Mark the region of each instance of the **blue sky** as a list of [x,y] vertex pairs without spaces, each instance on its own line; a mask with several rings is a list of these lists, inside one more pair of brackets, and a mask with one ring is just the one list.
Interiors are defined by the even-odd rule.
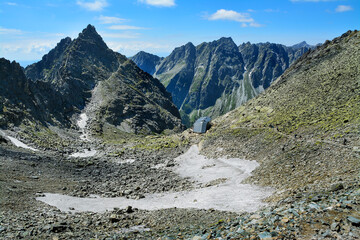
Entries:
[[23,65],[39,60],[63,38],[67,36],[74,38],[89,24],[94,25],[109,47],[127,56],[131,56],[141,50],[162,56],[167,56],[174,48],[192,41],[195,45],[205,42],[216,40],[222,37],[232,37],[237,45],[249,41],[253,43],[264,42],[273,42],[288,45],[292,45],[304,40],[311,44],[321,43],[328,39],[330,40],[349,30],[359,29],[360,19],[360,0],[280,0],[276,1],[262,0],[245,1],[241,0],[120,0],[0,0],[0,57],[18,61]]

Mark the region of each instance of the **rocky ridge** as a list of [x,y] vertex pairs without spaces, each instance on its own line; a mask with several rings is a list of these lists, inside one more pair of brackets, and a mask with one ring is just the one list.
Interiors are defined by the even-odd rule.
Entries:
[[297,59],[304,53],[309,50],[312,46],[304,44],[288,47],[280,44],[264,43],[257,44],[245,43],[239,46],[236,45],[231,38],[222,38],[216,41],[205,43],[195,46],[191,42],[185,45],[174,49],[172,53],[161,61],[157,58],[155,62],[149,63],[152,55],[142,52],[138,53],[132,60],[141,67],[145,67],[143,59],[147,59],[146,69],[143,68],[161,81],[172,95],[174,103],[180,111],[183,123],[189,126],[200,116],[206,115],[214,118],[232,110],[257,95],[270,86],[273,81],[278,77]]
[[[87,128],[95,134],[102,134],[104,126],[126,132],[139,133],[159,133],[167,129],[178,130],[182,129],[179,112],[171,101],[171,96],[159,81],[141,70],[124,56],[109,49],[93,26],[89,25],[79,35],[76,39],[65,38],[58,43],[56,47],[43,57],[40,62],[32,64],[24,70],[26,77],[23,75],[23,71],[20,67],[8,74],[15,74],[12,85],[18,83],[17,96],[21,97],[23,93],[31,95],[32,99],[26,102],[35,104],[27,108],[35,109],[33,118],[41,120],[41,125],[51,124],[62,128],[76,127],[76,122],[80,113],[84,113],[91,117]],[[8,83],[2,80],[1,84],[11,87]],[[20,122],[11,121],[18,125]],[[7,113],[11,112],[9,106]]]

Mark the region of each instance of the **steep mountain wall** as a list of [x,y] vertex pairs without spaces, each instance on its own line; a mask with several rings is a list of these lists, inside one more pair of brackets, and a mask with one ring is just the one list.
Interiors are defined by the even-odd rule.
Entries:
[[[162,60],[146,65],[153,67],[142,70],[150,72],[163,83],[172,95],[174,103],[180,111],[183,123],[189,126],[200,116],[204,116],[217,117],[239,106],[260,93],[270,86],[273,81],[277,78],[297,59],[311,47],[305,43],[292,47],[288,47],[279,44],[265,43],[255,44],[247,43],[237,46],[231,38],[222,38],[218,40],[208,43],[203,43],[195,47],[192,43],[176,48],[170,55]],[[139,52],[132,60],[141,67],[144,63],[138,59],[151,59],[153,55],[143,52]]]

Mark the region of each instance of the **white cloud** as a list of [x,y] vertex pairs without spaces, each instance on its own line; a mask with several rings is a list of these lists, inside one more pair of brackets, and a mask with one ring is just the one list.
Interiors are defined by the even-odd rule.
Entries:
[[94,11],[100,11],[104,9],[104,8],[108,6],[108,4],[106,0],[96,0],[92,2],[87,2],[79,0],[77,2],[77,4],[81,7],[87,9],[85,10]]
[[170,7],[175,6],[175,0],[138,0],[142,3],[143,3],[154,6],[161,7]]
[[11,6],[16,6],[19,4],[12,2],[7,2],[4,4]]
[[140,27],[128,25],[113,25],[109,27],[108,28],[108,29],[115,30],[135,30],[148,29],[146,28]]
[[343,12],[352,11],[353,9],[351,6],[347,5],[341,5],[337,6],[337,7],[335,11],[338,12]]
[[101,33],[101,36],[105,38],[109,38],[126,39],[135,39],[140,37],[140,34],[138,33],[129,32],[125,32],[123,33]]
[[125,19],[120,18],[116,17],[104,16],[101,15],[101,16],[97,18],[100,22],[102,24],[114,24],[119,23],[127,20]]
[[263,25],[255,22],[253,22],[248,25],[251,27],[263,27]]
[[55,47],[58,41],[57,39],[50,39],[46,40],[40,39],[34,39],[28,40],[24,40],[8,42],[2,42],[0,45],[0,51],[5,58],[18,61],[29,61],[34,60],[41,59],[43,55],[47,54],[51,49]]
[[206,19],[211,20],[224,20],[235,21],[245,23],[255,22],[254,21],[253,17],[252,19],[249,13],[241,13],[231,10],[220,9],[215,13],[211,15]]
[[263,25],[253,22],[249,23],[243,23],[242,22],[241,27],[263,27]]
[[7,34],[5,35],[11,34],[18,35],[24,33],[20,30],[16,29],[10,29],[4,28],[0,26],[0,34]]
[[116,42],[108,41],[110,42],[106,42],[109,47],[111,49],[127,56],[132,56],[136,54],[138,52],[142,50],[148,52],[156,53],[157,52],[171,52],[175,47],[168,44],[155,43],[151,42],[140,41],[120,42]]
[[216,10],[218,11],[213,14],[205,17],[206,19],[214,21],[217,20],[223,20],[234,21],[242,23],[241,26],[242,27],[260,27],[264,26],[260,24],[255,22],[255,20],[251,17],[250,13],[242,13],[231,10],[219,9],[221,10]]

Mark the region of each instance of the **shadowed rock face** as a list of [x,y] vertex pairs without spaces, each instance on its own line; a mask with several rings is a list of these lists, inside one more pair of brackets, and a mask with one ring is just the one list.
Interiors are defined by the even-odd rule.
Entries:
[[[32,108],[37,110],[38,115],[36,119],[58,125],[69,126],[74,122],[74,118],[81,110],[91,116],[91,122],[97,130],[101,131],[102,126],[109,124],[128,132],[141,132],[145,133],[154,132],[161,132],[166,129],[182,129],[180,114],[171,100],[171,96],[159,81],[143,71],[124,56],[109,49],[93,26],[88,25],[79,35],[76,39],[65,38],[58,43],[56,47],[43,57],[41,61],[28,66],[25,70],[25,75],[19,65],[16,69],[15,62],[6,67],[10,75],[15,75],[11,78],[13,85],[19,85],[16,95],[24,97],[24,89],[30,89],[26,92],[29,104],[33,102]],[[9,93],[15,87],[9,84]],[[2,80],[2,84],[9,83]],[[6,96],[2,92],[1,97]],[[125,128],[120,126],[125,124]],[[23,102],[28,101],[24,98]]]
[[24,118],[36,110],[34,100],[30,91],[30,85],[24,74],[22,69],[19,64],[15,62],[11,62],[1,57],[0,62],[0,126],[5,127],[10,123],[17,124]]
[[11,62],[1,57],[0,62],[0,127],[5,128],[10,126],[17,125],[24,121],[36,121],[44,123],[47,122],[55,125],[55,120],[62,121],[65,126],[68,122],[64,118],[62,113],[66,111],[66,105],[63,104],[62,96],[57,91],[53,89],[49,83],[39,81],[34,83],[25,77],[23,70],[19,64],[15,62]]
[[309,50],[311,46],[304,44],[299,44],[292,47],[288,47],[279,44],[265,43],[255,44],[247,43],[237,46],[231,38],[222,38],[218,40],[208,43],[203,43],[195,47],[192,43],[176,48],[169,56],[160,61],[157,59],[150,63],[152,58],[147,57],[147,62],[144,67],[144,61],[138,57],[147,55],[143,51],[135,56],[133,60],[136,64],[150,73],[161,81],[172,95],[173,101],[180,111],[184,123],[189,126],[200,116],[204,115],[215,117],[223,114],[239,106],[248,100],[252,98],[270,86],[273,81],[278,77],[298,58],[305,52]]
[[141,51],[132,57],[130,59],[136,63],[136,65],[144,71],[152,75],[155,73],[156,67],[160,62],[163,58],[161,58],[155,55],[149,53],[143,52],[145,51]]

